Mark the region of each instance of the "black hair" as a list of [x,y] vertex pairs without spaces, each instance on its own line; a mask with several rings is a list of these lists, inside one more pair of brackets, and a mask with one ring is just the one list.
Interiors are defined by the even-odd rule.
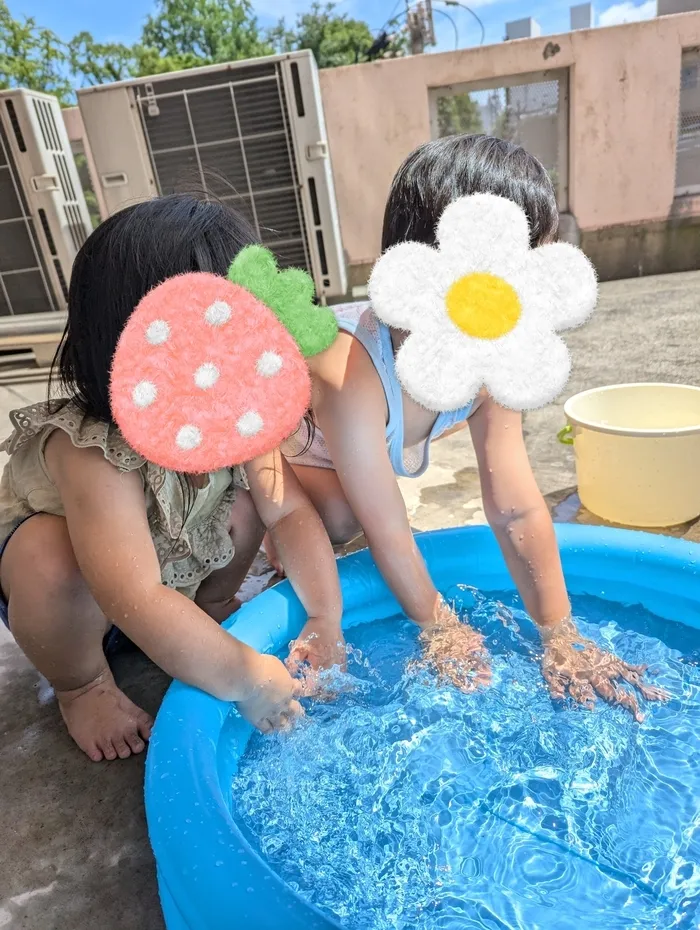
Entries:
[[447,206],[460,197],[476,193],[489,193],[509,199],[525,209],[530,228],[530,243],[533,248],[556,237],[559,221],[555,190],[548,173],[538,160],[517,145],[507,141],[486,136],[458,135],[431,141],[419,147],[405,161],[394,178],[385,211],[381,251],[405,241],[417,241],[432,246],[436,245],[436,227]]
[[88,416],[113,423],[109,395],[110,370],[117,343],[127,321],[142,298],[159,283],[178,274],[197,271],[226,275],[229,265],[244,246],[258,241],[253,228],[243,216],[223,202],[203,199],[190,194],[173,194],[130,206],[111,216],[93,231],[76,256],[71,277],[68,302],[68,323],[54,363],[54,372],[71,398]]

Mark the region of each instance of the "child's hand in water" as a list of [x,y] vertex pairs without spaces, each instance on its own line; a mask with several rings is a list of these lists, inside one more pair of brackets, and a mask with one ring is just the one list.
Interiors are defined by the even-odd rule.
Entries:
[[300,682],[292,678],[282,662],[274,656],[258,655],[252,677],[253,682],[249,696],[245,700],[237,702],[237,708],[244,718],[263,733],[288,728],[303,711],[297,699],[301,696],[302,686]]
[[543,675],[554,698],[564,699],[568,694],[572,699],[590,709],[595,705],[598,696],[610,703],[619,705],[628,709],[639,723],[644,719],[635,693],[620,686],[620,682],[627,682],[647,700],[667,700],[669,695],[662,689],[644,684],[641,679],[646,670],[646,666],[633,666],[611,653],[604,651],[589,640],[582,638],[571,619],[557,625],[551,632],[542,634],[545,648],[542,665]]
[[439,610],[435,623],[423,629],[419,637],[423,650],[423,658],[417,665],[430,667],[441,679],[448,681],[464,692],[470,692],[490,683],[491,675],[488,654],[484,646],[484,637],[467,624],[460,621],[456,615],[447,605],[442,605]]
[[328,669],[338,666],[344,671],[347,664],[346,644],[341,630],[338,626],[329,624],[325,619],[310,619],[304,627],[299,636],[290,646],[290,654],[286,662],[287,667],[292,674],[296,673],[304,667],[309,667],[315,671]]
[[286,665],[290,673],[301,678],[304,695],[317,698],[333,698],[336,693],[322,672],[336,667],[345,672],[347,665],[346,644],[340,627],[325,620],[315,618],[309,620],[301,632],[297,640],[292,643]]

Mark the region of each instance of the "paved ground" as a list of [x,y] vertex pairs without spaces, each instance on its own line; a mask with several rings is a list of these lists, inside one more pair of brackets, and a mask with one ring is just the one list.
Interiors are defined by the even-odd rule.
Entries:
[[[154,869],[146,835],[142,796],[143,759],[93,766],[75,749],[61,727],[54,702],[41,699],[36,676],[4,630],[0,628],[0,927],[18,930],[160,930],[162,926],[154,878]],[[614,283],[603,286],[601,305],[593,323],[568,337],[576,363],[568,394],[606,383],[653,380],[700,384],[700,273]],[[482,521],[475,461],[467,433],[446,440],[435,448],[432,468],[422,479],[403,485],[414,526],[424,529]],[[571,450],[557,443],[556,434],[564,422],[561,404],[527,416],[528,445],[540,486],[553,505],[573,493],[575,477]],[[165,677],[136,653],[119,656],[114,671],[129,696],[154,713],[167,683]],[[41,399],[43,390],[35,385],[1,392],[0,423],[6,423],[6,410]],[[697,525],[678,532],[700,541]]]

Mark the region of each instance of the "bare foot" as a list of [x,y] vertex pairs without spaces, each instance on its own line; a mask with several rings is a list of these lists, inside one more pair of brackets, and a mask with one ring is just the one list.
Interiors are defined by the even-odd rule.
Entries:
[[123,759],[142,752],[150,736],[153,719],[130,700],[117,686],[110,671],[106,670],[99,677],[81,688],[70,691],[56,691],[61,713],[71,736],[92,761]]

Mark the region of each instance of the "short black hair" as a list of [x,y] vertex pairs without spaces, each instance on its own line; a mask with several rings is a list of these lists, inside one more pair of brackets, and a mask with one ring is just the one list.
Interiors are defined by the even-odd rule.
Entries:
[[106,422],[113,422],[109,394],[110,371],[118,340],[127,321],[143,297],[152,289],[170,277],[189,272],[208,272],[225,276],[232,261],[243,247],[258,240],[253,228],[242,215],[225,203],[188,194],[175,194],[146,201],[126,208],[108,218],[94,230],[77,254],[72,270],[68,302],[68,322],[54,365],[63,388],[85,414]]
[[551,240],[556,236],[559,219],[556,195],[551,179],[542,164],[520,146],[504,140],[481,135],[457,135],[434,140],[419,147],[405,161],[394,178],[385,211],[381,251],[405,241],[417,241],[432,246],[436,245],[436,228],[447,206],[460,197],[478,193],[489,193],[509,199],[523,208],[529,223],[532,248]]

